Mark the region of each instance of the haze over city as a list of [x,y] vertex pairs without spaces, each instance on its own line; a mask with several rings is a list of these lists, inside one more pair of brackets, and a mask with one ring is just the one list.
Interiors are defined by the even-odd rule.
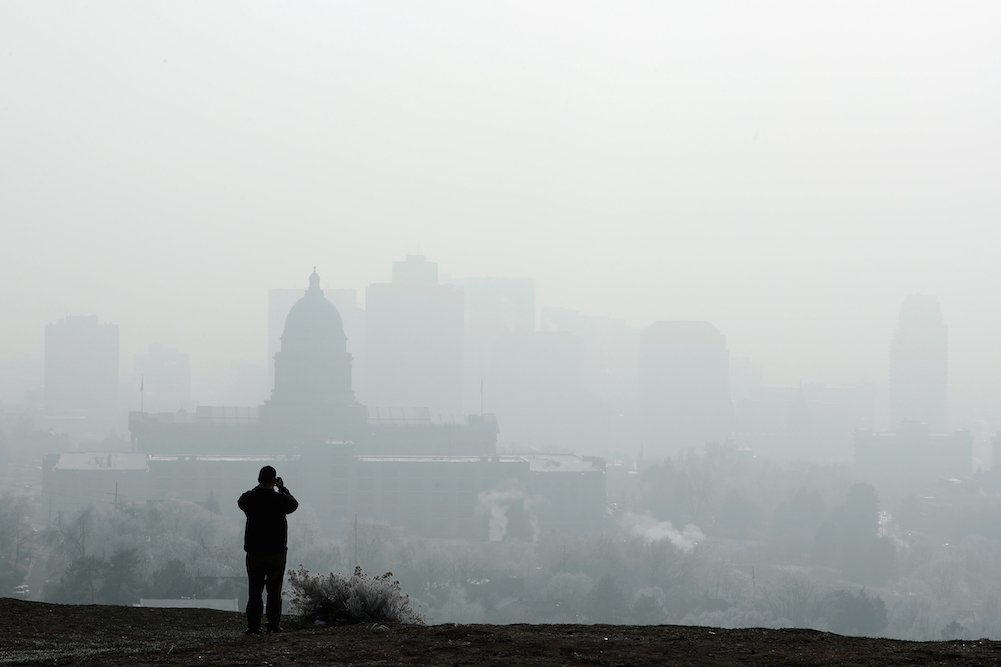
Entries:
[[904,294],[936,294],[952,329],[950,389],[959,399],[1001,398],[999,270],[993,258],[999,169],[997,8],[984,4],[819,5],[713,3],[697,7],[518,5],[495,8],[441,5],[149,6],[110,3],[101,9],[13,4],[3,10],[3,197],[5,218],[2,356],[41,358],[40,328],[65,314],[95,314],[122,325],[123,363],[153,340],[191,352],[197,388],[212,358],[235,357],[262,364],[266,288],[298,286],[314,264],[330,286],[357,288],[389,279],[389,261],[421,252],[453,277],[493,275],[537,278],[540,304],[622,319],[639,328],[659,319],[709,319],[727,335],[732,354],[758,362],[773,383],[887,381],[887,343]]
[[[245,602],[236,500],[266,463],[278,468],[303,505],[290,519],[289,554],[319,571],[393,569],[433,622],[600,622],[791,626],[913,639],[1001,636],[1001,569],[976,563],[1001,562],[1001,345],[1001,198],[1001,8],[989,3],[665,3],[173,4],[99,3],[95,5],[8,3],[0,8],[0,487],[10,511],[0,514],[0,588],[48,602],[128,604],[196,597]],[[84,558],[100,558],[104,580],[129,561],[132,585],[97,595],[77,577]],[[409,559],[412,549],[429,562],[467,562],[447,581]],[[65,548],[70,535],[105,535],[100,552]],[[881,620],[843,625],[843,611],[857,602]],[[783,602],[798,591],[812,600],[792,610]],[[114,527],[122,511],[136,522],[128,531]],[[618,554],[597,562],[598,543]]]

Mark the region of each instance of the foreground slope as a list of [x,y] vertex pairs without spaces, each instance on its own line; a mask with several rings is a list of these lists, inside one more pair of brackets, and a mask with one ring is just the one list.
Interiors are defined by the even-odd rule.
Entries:
[[101,665],[134,667],[138,665],[476,665],[723,665],[988,665],[1001,663],[1001,642],[962,641],[922,643],[846,637],[806,630],[721,629],[673,626],[536,625],[492,626],[388,626],[372,624],[338,628],[309,628],[274,636],[244,637],[241,614],[205,610],[53,605],[0,598],[0,665]]

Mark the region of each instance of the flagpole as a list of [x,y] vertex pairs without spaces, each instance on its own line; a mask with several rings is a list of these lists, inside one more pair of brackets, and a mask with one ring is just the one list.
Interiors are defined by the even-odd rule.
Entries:
[[141,400],[141,408],[140,412],[144,412],[144,373],[141,376],[141,384],[140,388]]

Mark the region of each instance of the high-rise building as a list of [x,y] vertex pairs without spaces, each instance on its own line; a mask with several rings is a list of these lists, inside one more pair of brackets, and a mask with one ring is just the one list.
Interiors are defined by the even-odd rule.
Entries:
[[606,414],[610,422],[601,429],[609,441],[635,448],[640,438],[637,429],[637,376],[641,330],[627,325],[624,320],[598,316],[585,315],[576,310],[560,308],[543,308],[540,313],[540,329],[544,332],[567,332],[581,339],[580,375],[582,388],[586,394],[600,401],[605,407],[596,414]]
[[142,407],[146,409],[167,412],[191,408],[191,368],[188,353],[182,352],[175,348],[167,348],[157,343],[150,343],[147,352],[134,355],[133,366],[133,384],[136,389],[143,388]]
[[609,403],[584,390],[582,381],[583,339],[566,332],[522,332],[504,335],[493,342],[490,351],[490,363],[486,378],[485,402],[487,411],[496,413],[503,426],[503,442],[510,447],[526,447],[540,451],[586,447],[601,447],[609,445]]
[[533,278],[512,278],[480,277],[466,279],[464,283],[465,297],[465,315],[467,330],[490,331],[501,333],[517,333],[535,330],[536,314],[536,284]]
[[115,419],[118,410],[119,354],[119,328],[117,324],[99,323],[97,316],[68,316],[45,326],[45,375],[44,400],[46,413],[57,415],[79,415],[94,419]]
[[701,446],[709,442],[722,442],[731,436],[733,417],[733,407],[729,392],[729,356],[724,335],[711,323],[694,321],[659,321],[649,326],[642,334],[640,344],[639,395],[643,440],[648,452],[670,453],[684,447]]
[[0,404],[21,404],[38,403],[44,387],[44,361],[30,358],[0,360]]
[[478,410],[481,402],[481,388],[488,371],[491,345],[506,334],[531,332],[535,330],[536,304],[535,279],[481,277],[464,280],[465,300],[465,358],[464,362],[465,384],[465,407],[470,410]]
[[624,403],[635,403],[636,375],[639,351],[640,330],[626,325],[625,321],[612,318],[583,315],[577,310],[558,308],[543,308],[540,315],[540,327],[542,331],[565,331],[583,339],[582,379],[584,388],[598,396],[604,396],[616,401],[618,410],[625,409]]
[[425,257],[411,255],[401,262],[394,262],[392,283],[371,284],[366,291],[366,334],[364,399],[372,407],[428,408],[433,420],[448,420],[451,415],[461,415],[463,407],[464,305],[464,290],[460,285],[439,285],[437,263],[427,261]]
[[910,295],[905,298],[891,346],[890,379],[890,415],[892,425],[898,425],[906,420],[926,423],[932,432],[946,432],[949,427],[947,392],[948,374],[948,333],[937,298],[925,295]]

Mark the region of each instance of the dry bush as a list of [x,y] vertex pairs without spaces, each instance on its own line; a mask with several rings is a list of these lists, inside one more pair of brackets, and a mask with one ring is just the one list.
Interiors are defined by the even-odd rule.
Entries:
[[392,579],[392,573],[372,577],[363,573],[361,567],[356,567],[353,575],[349,577],[333,573],[326,575],[312,575],[301,565],[298,570],[290,571],[289,576],[292,608],[306,624],[320,622],[333,625],[342,625],[365,622],[387,622],[416,625],[425,625],[424,617],[411,606],[409,596],[401,590],[399,582]]

